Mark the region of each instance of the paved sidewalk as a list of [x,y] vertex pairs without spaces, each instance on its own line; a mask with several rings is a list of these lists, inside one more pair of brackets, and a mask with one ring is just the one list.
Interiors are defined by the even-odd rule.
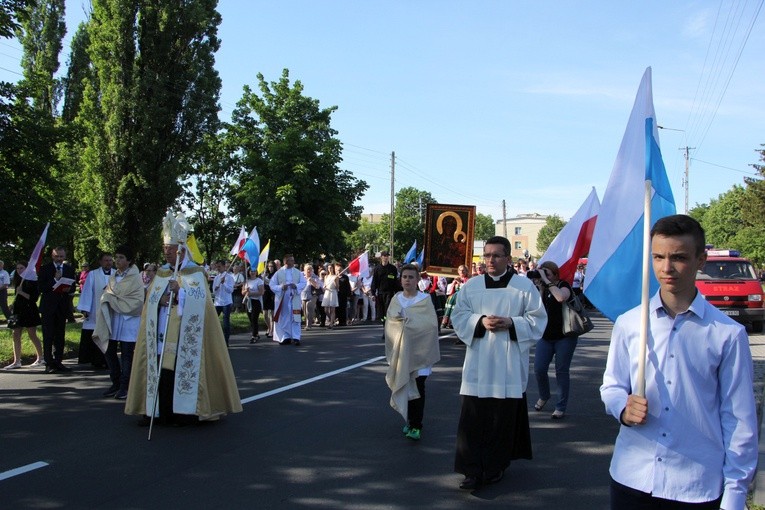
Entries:
[[758,418],[760,422],[759,447],[759,457],[758,468],[754,482],[755,487],[753,500],[755,504],[765,505],[765,441],[762,440],[765,433],[765,428],[763,425],[763,410],[764,399],[763,391],[765,388],[765,335],[761,334],[750,334],[750,346],[753,360],[754,372],[754,392],[758,407]]

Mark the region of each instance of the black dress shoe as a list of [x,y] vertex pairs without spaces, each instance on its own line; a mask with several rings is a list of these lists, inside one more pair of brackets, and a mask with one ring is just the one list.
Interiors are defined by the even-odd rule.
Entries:
[[293,344],[296,346],[300,346],[301,344],[302,343],[298,340],[294,340]]
[[70,372],[73,370],[60,362],[59,361],[56,365],[56,369],[57,368],[59,372]]
[[117,394],[119,390],[119,386],[113,385],[109,388],[109,389],[102,393],[102,396],[107,397],[113,397]]
[[290,345],[292,343],[292,339],[288,338],[280,342],[280,345]]
[[459,488],[465,490],[473,490],[478,489],[481,485],[481,481],[478,477],[472,476],[465,476],[465,479],[460,483]]
[[500,470],[499,472],[484,478],[484,483],[489,484],[493,484],[498,482],[501,481],[504,475],[504,470]]
[[45,371],[43,371],[47,374],[52,374],[60,372],[59,368],[57,366],[53,365],[51,366],[46,366]]

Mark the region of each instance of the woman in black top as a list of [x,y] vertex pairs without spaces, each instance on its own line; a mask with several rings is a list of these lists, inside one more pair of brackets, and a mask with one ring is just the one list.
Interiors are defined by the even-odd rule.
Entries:
[[37,281],[24,280],[21,276],[27,268],[25,263],[17,263],[13,282],[16,296],[13,305],[13,313],[19,318],[13,330],[13,340],[14,362],[4,368],[7,370],[20,368],[22,352],[21,337],[25,328],[36,351],[37,360],[30,366],[40,366],[44,364],[41,343],[37,335],[36,329],[41,323],[40,313],[37,304],[39,293]]
[[534,368],[539,394],[539,398],[534,407],[537,411],[541,411],[551,396],[548,373],[548,369],[554,355],[555,358],[555,371],[558,390],[558,398],[551,418],[560,420],[564,417],[568,402],[570,382],[570,366],[578,338],[564,336],[562,332],[562,304],[569,299],[572,294],[572,289],[568,282],[559,279],[559,269],[557,265],[549,260],[540,265],[538,275],[529,273],[540,291],[544,305],[548,315],[548,323],[541,339],[537,341],[534,360]]
[[277,270],[273,261],[268,261],[263,276],[264,283],[263,304],[263,315],[267,330],[266,336],[270,339],[273,335],[273,314],[275,303],[275,295],[269,285],[270,280],[276,272]]

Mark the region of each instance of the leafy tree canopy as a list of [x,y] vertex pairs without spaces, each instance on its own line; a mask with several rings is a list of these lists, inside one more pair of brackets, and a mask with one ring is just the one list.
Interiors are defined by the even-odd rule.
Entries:
[[237,148],[238,168],[230,197],[232,211],[244,224],[257,226],[262,242],[271,239],[271,252],[276,258],[290,252],[299,260],[346,258],[356,247],[346,247],[346,235],[356,229],[362,208],[356,204],[368,187],[367,183],[354,177],[349,171],[341,169],[341,144],[331,124],[331,116],[337,107],[321,108],[318,100],[303,95],[303,86],[300,81],[290,82],[289,71],[284,69],[279,81],[269,83],[258,73],[260,95],[246,86],[233,116],[233,120],[228,132],[231,146]]
[[475,220],[475,239],[484,241],[495,235],[495,223],[492,217],[488,215],[477,213]]
[[561,217],[556,214],[554,214],[547,217],[545,224],[540,230],[538,235],[536,248],[539,253],[544,253],[561,230],[562,230],[566,223]]
[[[415,239],[417,243],[417,251],[420,252],[424,246],[425,217],[428,203],[438,203],[429,192],[419,190],[413,187],[404,187],[395,194],[394,219],[394,232],[393,255],[396,260],[403,260]],[[390,214],[382,214],[381,224],[384,229],[385,247],[390,248]]]

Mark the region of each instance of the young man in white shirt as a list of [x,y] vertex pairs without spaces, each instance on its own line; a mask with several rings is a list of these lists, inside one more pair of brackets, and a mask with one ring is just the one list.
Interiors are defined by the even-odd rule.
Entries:
[[744,510],[749,485],[755,472],[758,455],[757,421],[753,388],[753,370],[748,338],[745,329],[708,303],[695,287],[696,274],[706,261],[704,231],[696,220],[686,215],[673,215],[659,219],[651,231],[651,247],[653,270],[661,288],[650,300],[644,397],[636,394],[638,357],[640,349],[641,307],[636,307],[620,316],[614,326],[601,393],[606,409],[621,424],[610,467],[612,509],[631,509],[678,508]]
[[230,317],[233,302],[234,278],[232,274],[227,271],[225,260],[219,260],[215,263],[218,274],[214,279],[212,287],[214,298],[214,306],[219,317],[223,313],[223,323],[222,327],[226,343],[228,347],[231,330]]

